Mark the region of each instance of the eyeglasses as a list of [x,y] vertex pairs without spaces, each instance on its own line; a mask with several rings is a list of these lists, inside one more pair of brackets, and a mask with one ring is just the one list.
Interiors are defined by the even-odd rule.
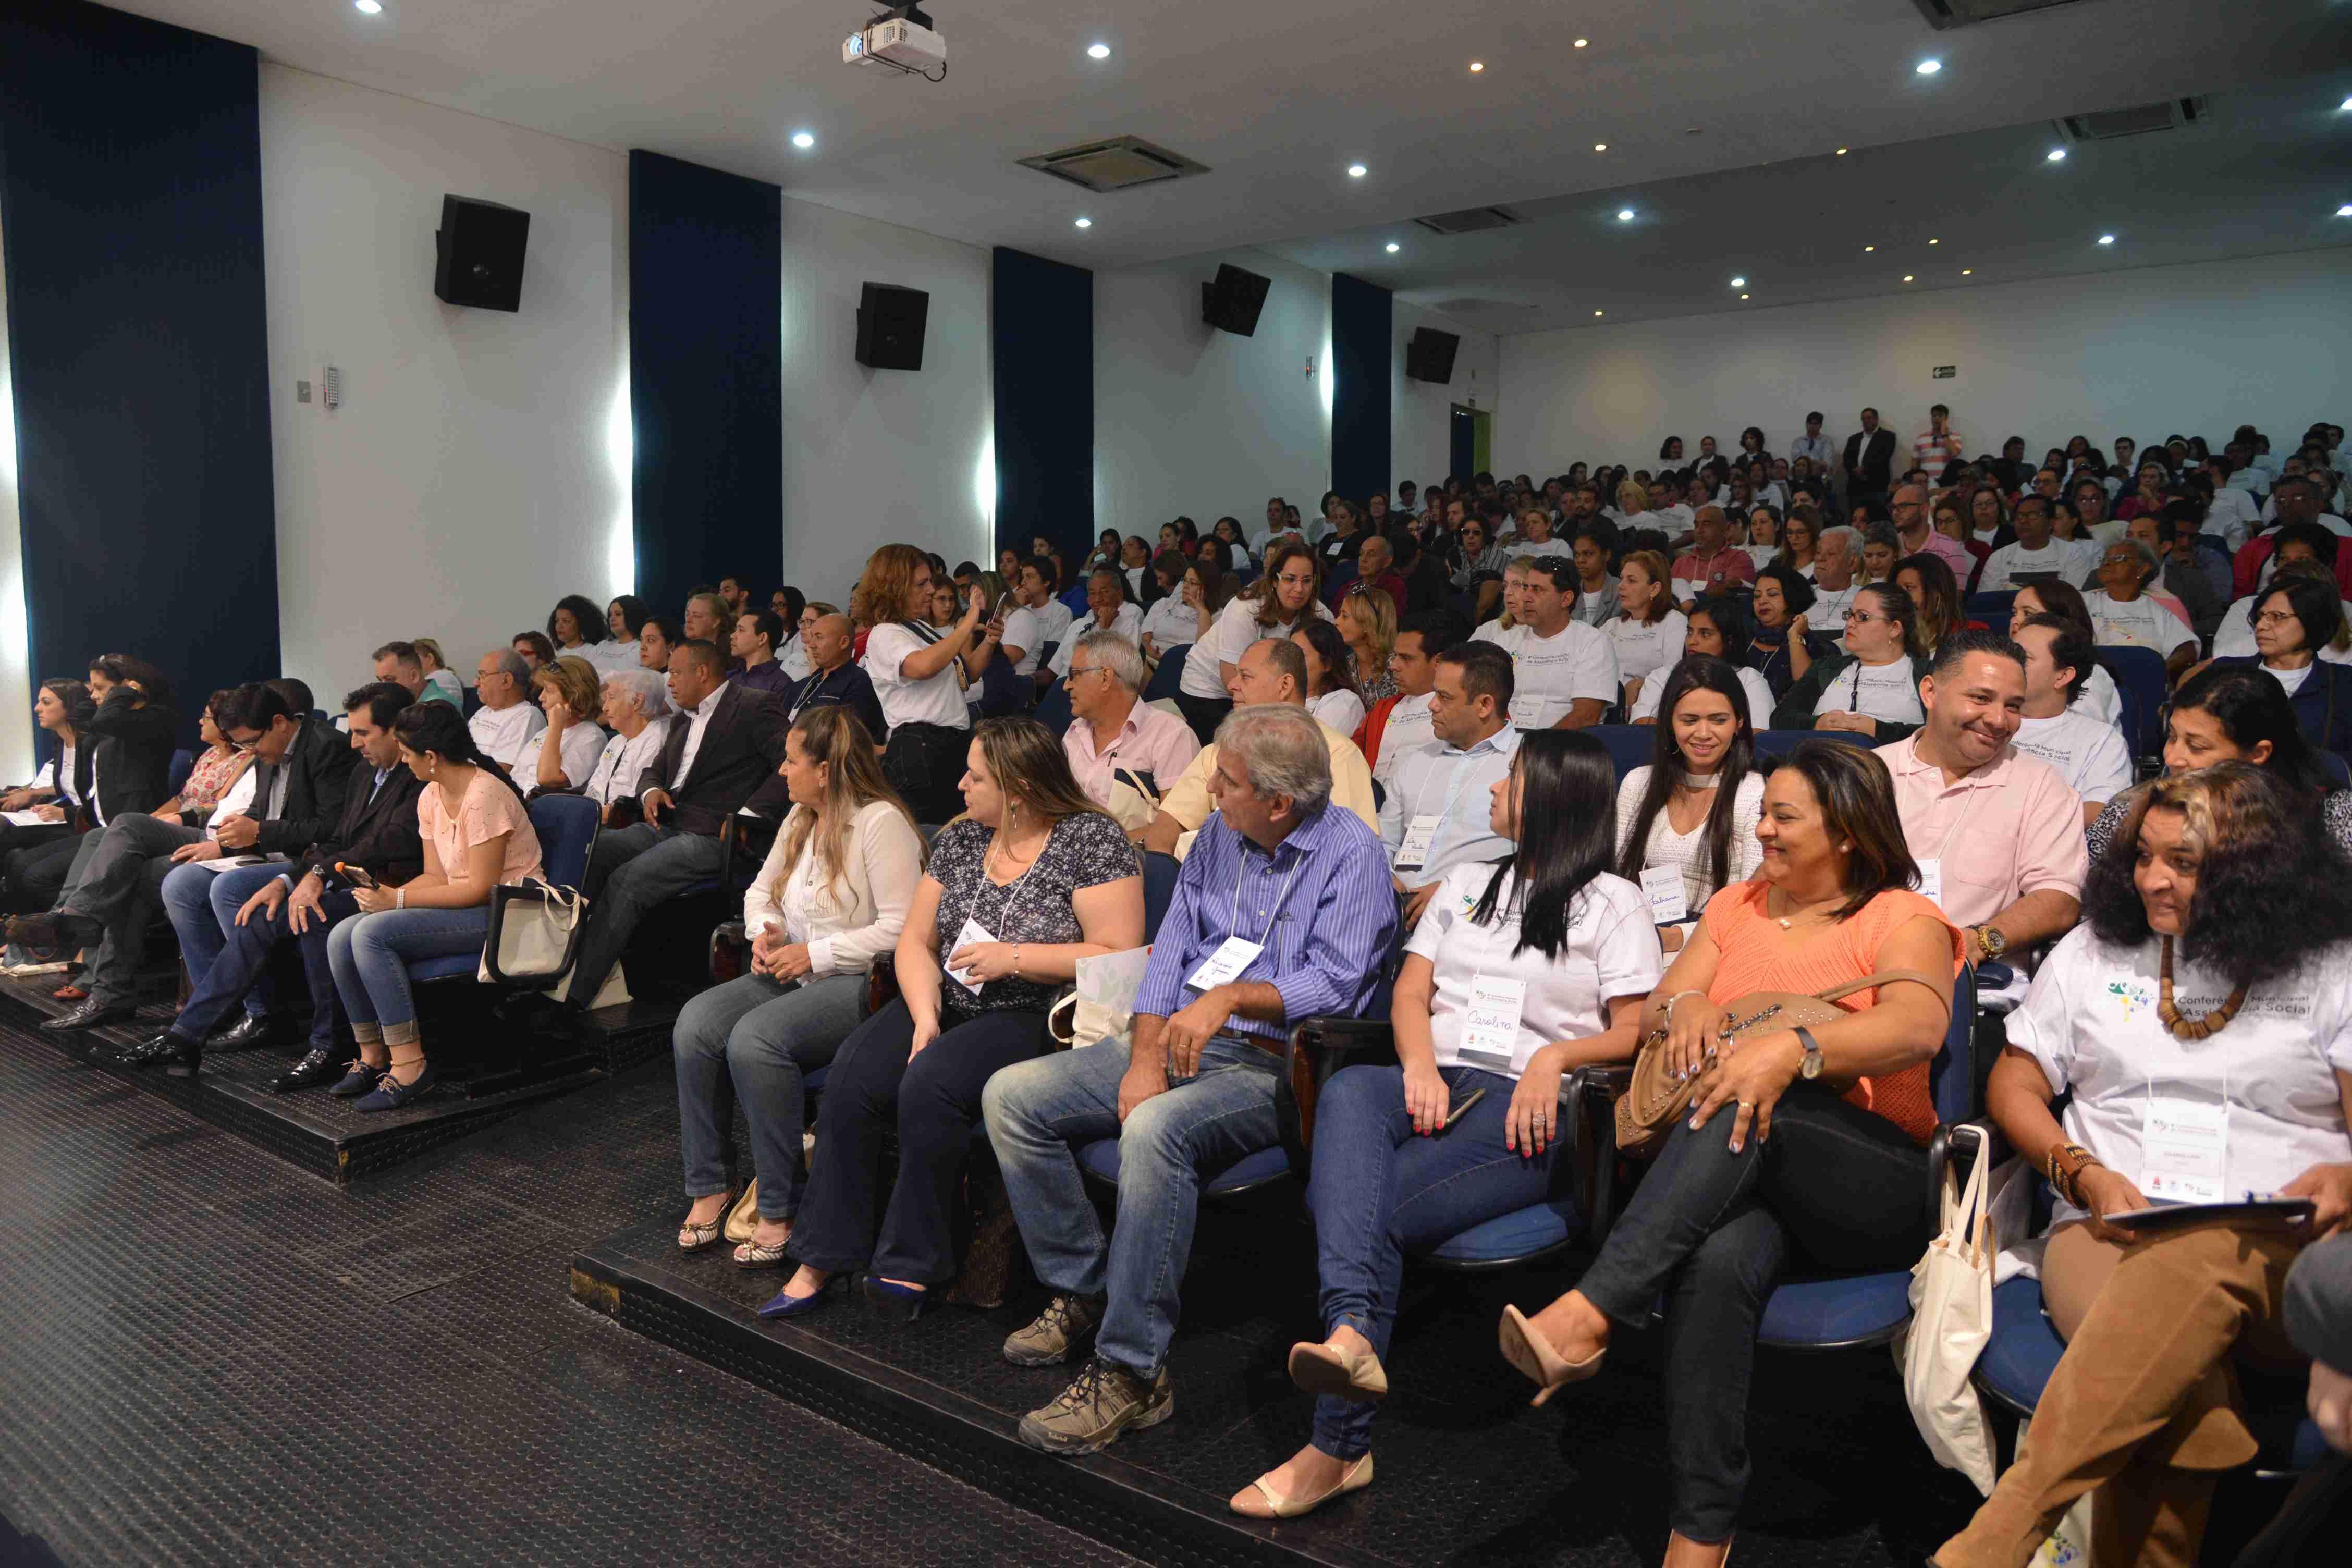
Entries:
[[1892,617],[1850,609],[1843,613],[1843,619],[1845,625],[1867,624],[1874,621],[1892,621]]
[[1105,672],[1108,667],[1077,667],[1074,665],[1067,672],[1066,683],[1074,683],[1086,675]]
[[256,752],[263,736],[257,735],[249,740],[240,740],[232,736],[227,738],[233,748],[239,752]]
[[2258,612],[2253,618],[2253,624],[2258,626],[2279,626],[2297,618],[2292,612]]

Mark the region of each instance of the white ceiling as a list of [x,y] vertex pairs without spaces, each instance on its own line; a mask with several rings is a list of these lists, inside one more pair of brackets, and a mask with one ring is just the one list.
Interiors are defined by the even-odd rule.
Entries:
[[[2294,107],[2352,96],[2352,4],[2334,0],[2095,0],[1938,34],[1910,0],[1530,0],[1368,6],[1340,0],[1193,0],[1147,8],[1093,0],[932,0],[928,8],[950,47],[949,78],[939,85],[839,63],[840,39],[871,12],[852,0],[393,0],[371,18],[344,0],[134,0],[123,8],[257,46],[271,60],[610,148],[641,147],[779,182],[791,195],[975,244],[1003,244],[1083,265],[1111,268],[1253,244],[1396,287],[1412,300],[1498,300],[1523,307],[1498,329],[1702,310],[1725,263],[1755,251],[1781,302],[1900,288],[1845,258],[1866,228],[1911,236],[1973,222],[2011,277],[2172,258],[2158,244],[2274,249],[2329,242],[2298,215],[2351,200],[2352,125],[2297,120]],[[2312,79],[2279,122],[2250,113],[2246,137],[2214,136],[2211,167],[2247,188],[2243,213],[2213,233],[2202,191],[2165,211],[2116,144],[2069,160],[2072,186],[2042,180],[2040,136],[2018,122],[2192,94],[2225,94],[2291,77]],[[1210,165],[1205,176],[1098,197],[1016,165],[1016,159],[1118,133],[1133,133]],[[1493,250],[1412,229],[1413,216],[1497,203],[1549,218]],[[2105,178],[2141,232],[2080,268],[2055,233],[2090,222]],[[1723,175],[1768,164],[1805,182],[1802,198]],[[1652,219],[1630,235],[1592,222],[1626,193]],[[2240,144],[2277,123],[2294,139],[2294,158]],[[1912,69],[1929,54],[1945,63],[1933,78]],[[788,143],[803,128],[819,139],[805,153]]]

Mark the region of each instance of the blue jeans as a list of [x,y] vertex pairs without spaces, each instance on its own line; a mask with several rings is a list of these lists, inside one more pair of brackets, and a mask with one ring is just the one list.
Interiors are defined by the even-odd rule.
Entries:
[[308,1045],[316,1049],[332,1049],[339,1010],[336,986],[327,950],[331,928],[357,917],[357,906],[348,890],[335,889],[322,893],[320,903],[326,921],[311,920],[300,934],[291,931],[285,903],[272,913],[258,913],[242,927],[230,916],[218,954],[194,981],[194,988],[171,1027],[173,1033],[191,1042],[201,1042],[255,986],[256,978],[265,973],[277,944],[289,940],[299,943],[314,1013]]
[[[284,863],[212,872],[196,864],[179,867],[167,873],[162,884],[162,902],[180,944],[183,959],[192,983],[201,988],[210,970],[218,963],[240,908],[257,890],[289,869]],[[265,964],[249,974],[242,997],[247,1012],[256,1017],[266,1016],[275,1001]]]
[[405,967],[408,960],[479,952],[488,931],[489,907],[487,902],[467,908],[386,910],[341,921],[329,932],[327,947],[337,992],[346,1013],[362,1040],[378,1036],[388,1044],[412,1043],[417,1038],[415,1010]]
[[[1175,1330],[1181,1280],[1194,1230],[1202,1166],[1214,1171],[1279,1142],[1275,1100],[1282,1060],[1266,1049],[1221,1036],[1202,1049],[1198,1074],[1142,1103],[1122,1127],[1118,1114],[1118,1088],[1130,1062],[1130,1044],[1124,1037],[1008,1068],[992,1079],[982,1097],[983,1116],[1029,1255],[1043,1282],[1058,1294],[1108,1297],[1097,1354],[1150,1381],[1162,1367]],[[1107,1244],[1076,1160],[1076,1149],[1108,1137],[1120,1140],[1121,1163],[1115,1229]]]
[[687,1195],[695,1198],[725,1192],[731,1149],[731,1098],[742,1103],[751,1129],[761,1216],[779,1223],[793,1219],[807,1179],[803,1153],[805,1095],[803,1076],[830,1062],[843,1041],[865,1017],[869,976],[859,973],[828,975],[789,989],[766,975],[747,974],[695,996],[683,1008],[675,1026],[674,1049]]
[[[1344,1323],[1358,1331],[1385,1359],[1397,1310],[1406,1251],[1439,1244],[1477,1224],[1547,1201],[1569,1178],[1566,1162],[1556,1158],[1557,1148],[1527,1159],[1505,1148],[1504,1133],[1517,1079],[1465,1066],[1441,1069],[1454,1106],[1482,1088],[1486,1095],[1447,1131],[1428,1138],[1416,1135],[1405,1106],[1402,1067],[1358,1065],[1332,1076],[1318,1100],[1307,1200],[1316,1226],[1321,1289],[1319,1307],[1327,1332]],[[1368,1452],[1376,1405],[1323,1396],[1316,1404],[1313,1443],[1324,1454],[1351,1461]]]

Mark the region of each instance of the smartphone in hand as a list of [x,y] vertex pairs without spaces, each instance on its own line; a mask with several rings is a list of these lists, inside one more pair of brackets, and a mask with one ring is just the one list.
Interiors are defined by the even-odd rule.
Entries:
[[335,867],[336,872],[353,887],[373,890],[377,889],[380,886],[378,879],[363,867],[337,862]]

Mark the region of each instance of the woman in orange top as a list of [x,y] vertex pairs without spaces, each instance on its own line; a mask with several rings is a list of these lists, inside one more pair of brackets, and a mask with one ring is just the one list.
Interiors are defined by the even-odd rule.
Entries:
[[[1666,1382],[1673,1500],[1667,1568],[1718,1564],[1727,1553],[1748,1476],[1746,1404],[1759,1318],[1775,1282],[1792,1260],[1835,1272],[1909,1268],[1927,1245],[1925,1146],[1935,1126],[1927,1068],[1945,1037],[1963,939],[1934,904],[1919,894],[1885,766],[1869,751],[1808,741],[1768,781],[1756,833],[1764,851],[1757,879],[1722,889],[1643,1012],[1642,1032],[1667,1031],[1672,1066],[1699,1080],[1693,1115],[1675,1126],[1580,1285],[1530,1319],[1507,1307],[1499,1334],[1505,1355],[1549,1397],[1560,1384],[1593,1374],[1619,1326],[1645,1324],[1666,1292]],[[1719,1038],[1730,1002],[1757,990],[1811,992],[1893,970],[1915,976],[1840,1000],[1848,1016],[1811,1030],[1775,1031],[1731,1046]]]

